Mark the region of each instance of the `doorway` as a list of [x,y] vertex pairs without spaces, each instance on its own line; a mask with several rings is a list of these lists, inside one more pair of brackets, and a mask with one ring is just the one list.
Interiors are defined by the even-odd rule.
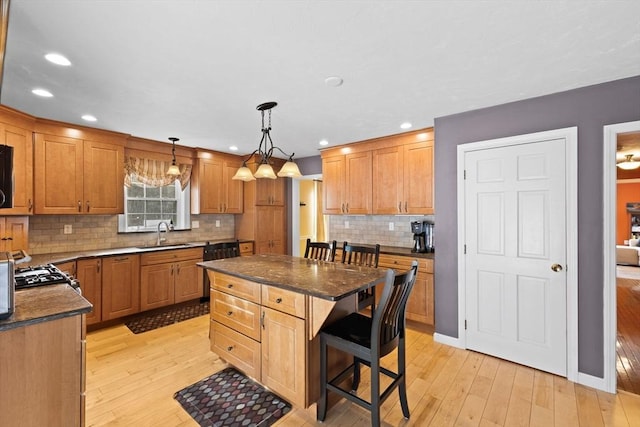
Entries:
[[293,179],[291,189],[292,193],[291,204],[291,254],[295,256],[303,256],[306,245],[306,239],[309,238],[313,241],[326,241],[328,230],[326,222],[326,217],[323,213],[322,198],[322,175],[310,175]]
[[604,389],[611,393],[617,392],[618,332],[618,323],[616,246],[617,242],[616,234],[617,222],[616,218],[617,204],[617,178],[616,155],[619,135],[635,132],[640,132],[640,121],[604,126],[603,173],[603,198],[604,240],[603,254],[604,264],[603,293],[604,337]]

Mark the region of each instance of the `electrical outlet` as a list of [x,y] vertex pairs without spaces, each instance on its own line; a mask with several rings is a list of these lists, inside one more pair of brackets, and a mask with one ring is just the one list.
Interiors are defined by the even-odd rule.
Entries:
[[389,231],[394,231],[394,224],[393,222],[389,222],[388,227]]
[[191,225],[193,229],[199,228],[199,221],[192,221]]
[[63,233],[66,234],[72,234],[72,225],[68,224],[65,224],[64,226]]
[[349,228],[349,221],[344,221],[344,228],[347,229]]
[[216,220],[215,222],[215,226],[216,228],[220,228],[221,224],[220,220]]

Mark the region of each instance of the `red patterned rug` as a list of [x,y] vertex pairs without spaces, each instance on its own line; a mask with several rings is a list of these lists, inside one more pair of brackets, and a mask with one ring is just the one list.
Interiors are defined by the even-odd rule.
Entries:
[[201,427],[235,426],[270,426],[291,409],[290,404],[267,390],[235,369],[229,367],[175,393],[174,397]]
[[160,312],[155,311],[152,313],[142,314],[126,322],[125,325],[135,334],[137,334],[173,324],[209,313],[209,301],[169,308]]

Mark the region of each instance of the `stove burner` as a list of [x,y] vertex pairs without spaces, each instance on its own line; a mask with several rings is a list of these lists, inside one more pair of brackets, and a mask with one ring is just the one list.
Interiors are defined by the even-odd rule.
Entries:
[[73,285],[78,283],[52,264],[47,265],[18,268],[14,271],[15,284],[15,290],[33,287],[55,284],[65,283]]

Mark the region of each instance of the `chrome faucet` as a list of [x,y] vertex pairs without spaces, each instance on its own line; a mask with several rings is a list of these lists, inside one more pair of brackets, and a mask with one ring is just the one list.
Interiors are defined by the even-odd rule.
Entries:
[[157,246],[160,246],[162,242],[166,241],[166,238],[161,238],[161,225],[164,224],[166,229],[166,233],[170,232],[171,230],[171,226],[165,221],[161,221],[158,223],[157,230]]

